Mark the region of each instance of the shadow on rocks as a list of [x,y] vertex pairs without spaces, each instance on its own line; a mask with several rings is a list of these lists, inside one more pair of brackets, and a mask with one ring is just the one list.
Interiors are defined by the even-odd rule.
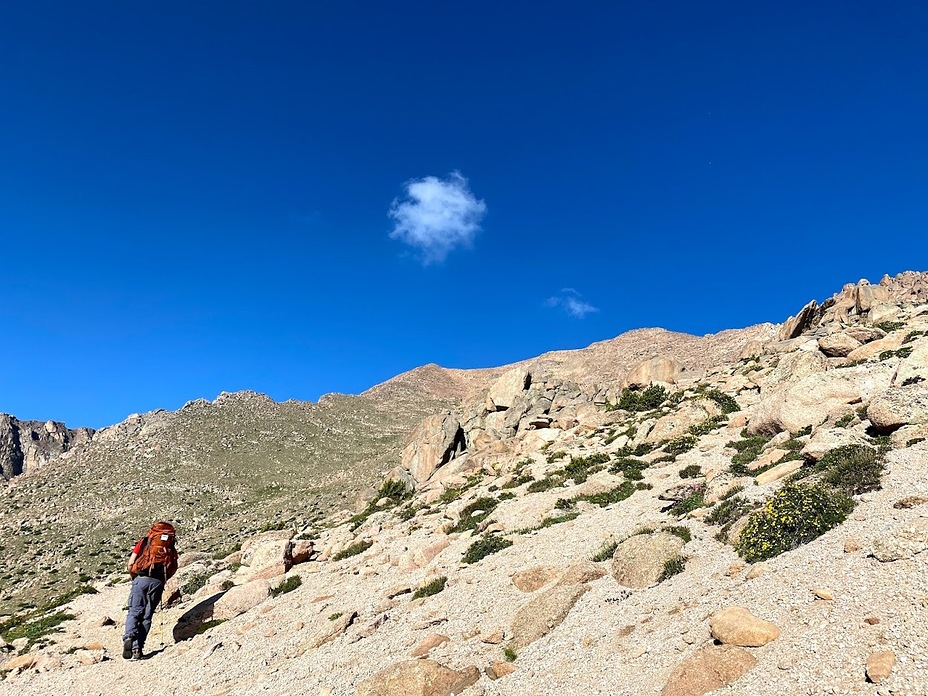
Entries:
[[226,591],[222,591],[210,596],[197,604],[180,616],[172,631],[174,641],[178,642],[192,638],[196,635],[203,624],[211,620],[215,603],[224,595]]

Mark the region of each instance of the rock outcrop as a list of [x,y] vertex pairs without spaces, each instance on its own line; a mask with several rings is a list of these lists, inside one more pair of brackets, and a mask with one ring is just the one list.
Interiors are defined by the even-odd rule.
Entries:
[[9,414],[0,414],[0,477],[8,480],[17,475],[35,470],[70,449],[90,440],[95,432],[88,428],[69,429],[63,423],[52,421],[21,421]]

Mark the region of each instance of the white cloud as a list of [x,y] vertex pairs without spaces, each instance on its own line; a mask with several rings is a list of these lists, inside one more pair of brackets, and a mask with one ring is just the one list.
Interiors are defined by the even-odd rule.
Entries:
[[469,189],[467,180],[459,172],[454,172],[446,179],[430,176],[406,183],[406,200],[394,200],[388,215],[396,222],[390,237],[401,241],[421,251],[425,265],[443,261],[454,248],[471,244],[480,228],[480,222],[486,211],[486,202],[477,199]]
[[572,288],[564,288],[558,295],[548,298],[544,306],[563,309],[568,315],[574,318],[580,319],[584,318],[587,314],[598,312],[598,308],[588,303],[581,300],[581,294]]

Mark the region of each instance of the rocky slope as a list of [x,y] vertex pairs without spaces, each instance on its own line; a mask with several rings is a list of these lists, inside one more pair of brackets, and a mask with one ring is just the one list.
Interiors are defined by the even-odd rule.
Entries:
[[0,479],[8,480],[15,476],[37,470],[54,458],[73,447],[88,441],[93,436],[93,430],[87,428],[69,429],[62,423],[56,422],[22,421],[8,414],[0,414]]
[[[170,591],[173,603],[157,619],[144,669],[152,691],[168,694],[575,694],[928,694],[928,572],[928,476],[928,274],[906,274],[874,284],[853,284],[822,304],[811,303],[786,322],[699,339],[648,329],[579,351],[561,352],[479,375],[411,374],[377,389],[413,403],[415,391],[467,395],[431,411],[406,438],[371,444],[393,452],[377,463],[390,475],[367,505],[338,512],[271,517],[271,507],[260,509],[284,528],[253,535],[231,554],[188,553]],[[137,682],[138,666],[118,658],[126,583],[97,580],[94,593],[6,621],[0,631],[9,642],[0,694],[122,693]],[[183,418],[219,405],[200,404],[163,418]],[[216,457],[234,461],[234,446]],[[345,427],[342,412],[329,427]]]

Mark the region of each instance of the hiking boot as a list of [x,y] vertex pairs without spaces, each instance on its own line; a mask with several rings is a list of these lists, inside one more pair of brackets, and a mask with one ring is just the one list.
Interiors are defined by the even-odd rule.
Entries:
[[131,637],[125,637],[123,643],[123,648],[122,657],[125,659],[132,659],[134,650],[133,647],[134,638],[130,636]]
[[131,660],[142,660],[143,658],[142,650],[139,648],[133,648],[131,652]]

